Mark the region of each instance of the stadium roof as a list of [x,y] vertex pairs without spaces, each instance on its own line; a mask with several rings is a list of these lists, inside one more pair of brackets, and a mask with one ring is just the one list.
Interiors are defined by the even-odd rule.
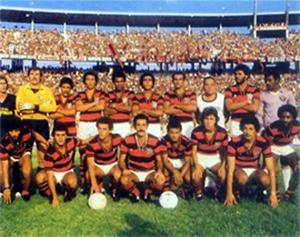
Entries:
[[[65,23],[69,25],[87,25],[94,26],[96,21],[99,26],[124,26],[127,24],[134,27],[155,27],[159,23],[161,27],[186,27],[189,25],[192,27],[218,27],[221,23],[223,27],[248,27],[253,24],[254,13],[228,14],[198,14],[189,13],[185,14],[171,13],[132,13],[110,12],[99,12],[77,11],[54,10],[44,9],[22,8],[16,8],[0,6],[0,18],[2,22],[31,23],[32,19],[35,23],[42,24],[61,24]],[[257,13],[257,23],[270,23],[285,22],[285,12],[270,12],[266,13]],[[294,12],[289,12],[289,25],[300,25],[300,11],[296,11]]]

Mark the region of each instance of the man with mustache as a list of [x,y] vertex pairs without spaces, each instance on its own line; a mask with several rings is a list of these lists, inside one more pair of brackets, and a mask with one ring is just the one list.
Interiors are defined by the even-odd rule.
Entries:
[[19,117],[12,116],[8,120],[6,124],[7,128],[7,133],[5,133],[1,139],[0,146],[0,159],[2,164],[3,174],[1,178],[3,187],[3,193],[4,203],[11,204],[12,199],[9,176],[9,172],[10,168],[14,166],[15,163],[19,163],[19,165],[22,171],[22,189],[21,193],[23,200],[28,201],[30,200],[30,195],[29,190],[31,182],[32,165],[31,158],[31,153],[34,140],[34,135],[38,141],[46,143],[47,141],[40,135],[31,130],[28,126],[23,123]]
[[272,123],[267,127],[263,133],[263,136],[270,142],[273,154],[275,158],[275,166],[276,172],[278,168],[277,164],[280,157],[281,166],[290,166],[294,172],[291,178],[290,178],[288,187],[284,195],[284,200],[293,201],[294,193],[299,183],[299,172],[300,166],[299,159],[295,151],[291,145],[292,141],[295,137],[300,137],[300,124],[297,120],[297,111],[295,107],[291,105],[287,104],[280,107],[277,114],[280,119]]
[[250,70],[248,66],[241,64],[235,67],[234,71],[236,84],[227,88],[225,91],[225,105],[227,109],[230,113],[231,120],[230,129],[230,137],[239,136],[243,132],[239,128],[239,124],[242,118],[246,115],[250,114],[254,114],[258,111],[260,99],[260,94],[259,89],[248,84],[248,80],[250,75]]
[[140,198],[140,191],[135,184],[143,182],[147,185],[144,191],[144,197],[145,201],[151,201],[151,194],[155,191],[161,191],[165,180],[163,173],[163,162],[162,164],[160,141],[154,136],[146,132],[148,127],[149,120],[147,115],[143,114],[139,114],[134,117],[133,124],[136,132],[126,137],[122,142],[120,151],[121,153],[119,160],[119,167],[121,168],[122,174],[120,181],[123,189],[132,194],[132,202],[138,202]]
[[[257,134],[260,129],[260,127],[258,119],[252,115],[248,115],[243,118],[240,123],[240,128],[242,132],[242,135],[234,137],[229,143],[227,151],[227,187],[226,198],[224,204],[230,206],[236,204],[240,194],[240,191],[247,190],[253,185],[257,187],[255,192],[258,202],[264,202],[264,195],[263,191],[270,186],[269,204],[274,208],[279,204],[276,195],[276,177],[271,148],[268,142],[262,137]],[[264,169],[260,168],[260,158],[262,154],[263,160],[267,169],[267,173]]]

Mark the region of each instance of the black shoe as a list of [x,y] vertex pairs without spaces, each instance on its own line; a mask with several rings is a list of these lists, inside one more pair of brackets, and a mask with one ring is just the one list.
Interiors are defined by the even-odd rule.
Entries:
[[82,188],[81,189],[81,194],[84,195],[89,195],[90,191],[88,187],[86,186]]
[[198,194],[197,196],[196,194],[196,199],[199,203],[200,202],[203,200],[204,196],[202,194]]
[[144,201],[147,203],[151,203],[152,202],[151,195],[152,194],[149,194],[144,196]]
[[27,202],[30,200],[30,195],[28,194],[24,194],[23,196],[22,194],[22,199]]
[[117,202],[120,201],[121,197],[119,193],[114,193],[116,194],[112,194],[113,201]]
[[182,191],[181,195],[182,199],[187,200],[185,201],[190,201],[192,197],[192,195],[190,191],[185,192],[187,191]]
[[267,198],[265,194],[262,192],[260,192],[256,194],[256,202],[261,203],[266,203],[266,198]]
[[75,193],[74,193],[70,191],[66,191],[64,198],[64,202],[68,202],[73,201],[71,200],[75,197]]
[[138,203],[140,199],[140,197],[133,194],[132,193],[131,202],[134,203]]

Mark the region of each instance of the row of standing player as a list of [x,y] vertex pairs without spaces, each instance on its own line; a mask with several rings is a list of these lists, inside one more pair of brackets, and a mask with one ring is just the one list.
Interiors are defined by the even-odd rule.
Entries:
[[[155,78],[150,74],[144,74],[139,81],[144,91],[134,96],[132,92],[124,91],[125,75],[116,73],[113,76],[113,80],[116,90],[109,93],[108,97],[99,91],[94,90],[99,79],[94,72],[89,72],[84,75],[83,80],[86,86],[86,91],[78,94],[75,100],[70,93],[74,82],[69,78],[63,78],[60,83],[60,87],[62,92],[56,99],[58,107],[55,113],[51,113],[49,117],[68,124],[70,134],[74,135],[75,127],[75,113],[80,111],[80,119],[78,133],[78,137],[85,138],[92,134],[96,134],[94,123],[101,115],[100,111],[111,117],[114,123],[115,131],[124,136],[130,132],[129,117],[130,111],[134,115],[141,113],[146,114],[149,118],[150,122],[148,131],[153,133],[161,138],[161,128],[158,119],[164,112],[172,117],[178,117],[183,129],[183,133],[189,137],[194,126],[193,119],[193,115],[197,107],[197,101],[200,111],[207,104],[212,105],[216,102],[215,106],[218,110],[219,116],[223,118],[223,102],[222,95],[215,92],[215,82],[213,78],[206,78],[204,81],[204,94],[200,97],[196,98],[195,94],[191,91],[185,91],[184,86],[184,81],[185,77],[183,73],[175,73],[172,78],[175,87],[174,91],[167,92],[164,99],[153,91]],[[19,90],[17,97],[17,105],[19,112],[23,118],[33,129],[38,132],[47,139],[49,132],[44,119],[47,113],[53,111],[53,101],[47,88],[41,85],[41,70],[34,68],[29,71],[30,83]],[[236,85],[228,88],[225,93],[225,103],[226,107],[231,113],[231,136],[235,132],[239,132],[238,123],[241,118],[249,112],[253,112],[257,111],[260,97],[257,89],[248,85],[247,80],[249,74],[249,70],[245,65],[240,65],[235,68],[236,81]],[[266,77],[267,86],[275,84],[279,85],[279,81],[274,73]],[[43,155],[45,148],[38,142],[39,158],[39,166],[43,168]],[[84,160],[85,153],[84,149],[80,149],[81,157],[81,167],[82,183],[84,183]],[[280,93],[279,96],[281,103],[287,103],[291,102],[290,96],[282,95],[282,88],[279,88]],[[266,116],[270,110],[265,109]],[[104,105],[109,100],[109,106]]]

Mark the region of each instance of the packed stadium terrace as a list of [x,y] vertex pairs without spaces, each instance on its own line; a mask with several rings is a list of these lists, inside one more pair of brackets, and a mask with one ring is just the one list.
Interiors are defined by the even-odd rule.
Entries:
[[288,39],[275,39],[271,41],[266,41],[258,39],[254,39],[253,37],[235,32],[224,32],[214,31],[206,33],[204,32],[195,32],[190,35],[183,31],[169,32],[143,31],[126,33],[120,32],[95,34],[89,30],[68,31],[65,36],[60,30],[36,30],[33,32],[27,29],[19,28],[9,29],[1,28],[0,54],[11,55],[24,55],[31,56],[38,60],[76,60],[83,61],[89,58],[110,58],[112,55],[109,45],[111,43],[115,46],[122,61],[133,61],[143,63],[159,62],[182,63],[191,60],[199,60],[208,61],[219,59],[226,61],[230,60],[237,61],[251,61],[258,60],[270,62],[281,61],[300,61],[299,32],[290,32]]
[[[300,74],[295,74],[288,73],[284,74],[281,74],[281,86],[292,91],[295,97],[298,111],[300,116]],[[3,71],[2,74],[7,77],[10,85],[9,90],[10,93],[16,94],[19,86],[27,83],[28,81],[27,72],[21,72],[10,73]],[[198,95],[202,93],[202,79],[210,75],[204,72],[203,74],[190,73],[186,74],[187,80],[187,88],[195,91]],[[170,74],[162,73],[156,73],[155,76],[156,81],[154,89],[162,95],[167,91],[171,89],[172,83]],[[43,76],[43,84],[51,88],[54,94],[58,94],[58,86],[60,79],[66,74],[55,72],[45,72]],[[222,93],[224,92],[226,88],[234,83],[234,75],[230,73],[224,73],[220,75],[214,75],[217,82],[217,90]],[[98,73],[100,80],[97,88],[107,92],[113,90],[114,86],[111,80],[111,73]],[[73,80],[75,93],[85,90],[85,86],[82,81],[83,73],[82,71],[75,71],[68,74]],[[139,79],[142,73],[137,73],[133,74],[127,74],[127,88],[135,92],[141,91],[139,84]],[[249,83],[261,89],[265,89],[264,78],[264,74],[252,74],[249,80]]]

